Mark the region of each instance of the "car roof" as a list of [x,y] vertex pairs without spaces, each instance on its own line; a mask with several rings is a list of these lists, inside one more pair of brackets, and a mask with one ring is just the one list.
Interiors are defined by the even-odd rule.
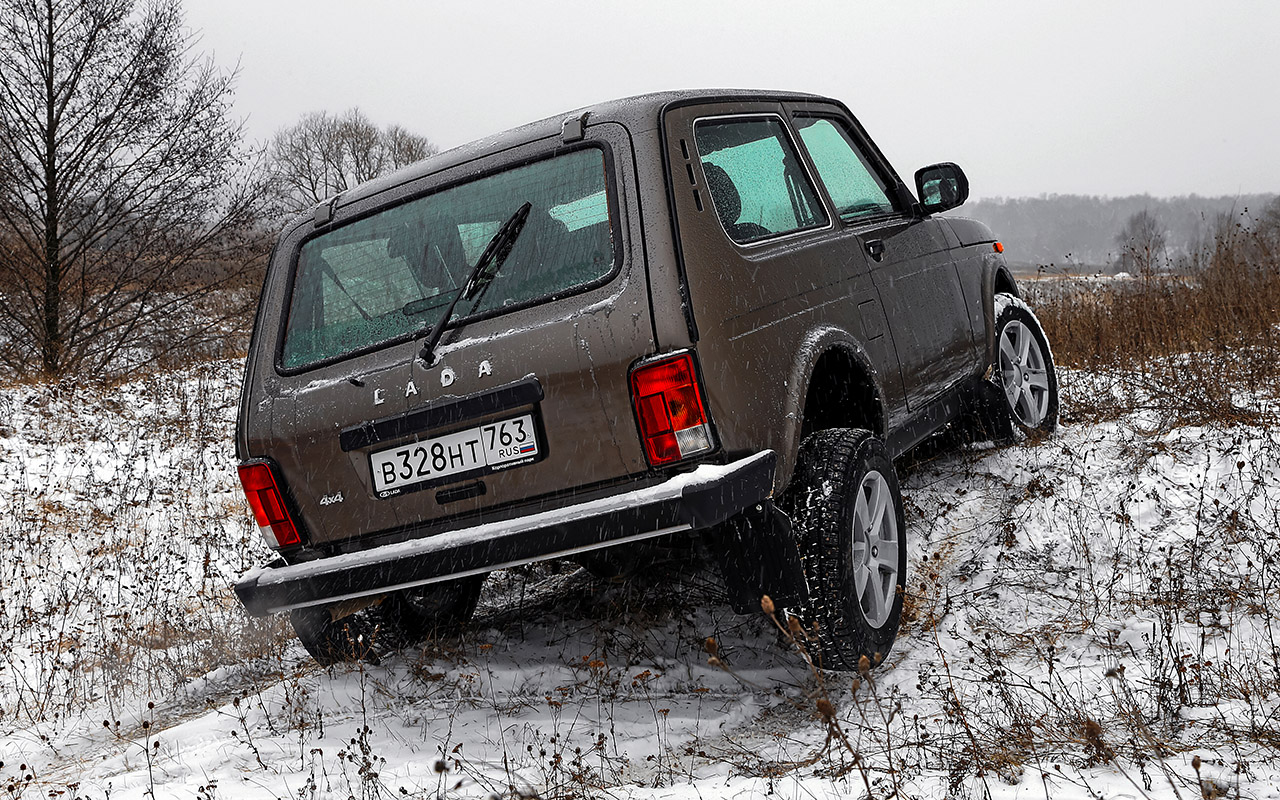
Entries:
[[[529,142],[560,134],[564,120],[579,118],[587,112],[587,125],[609,122],[621,123],[634,133],[656,127],[661,111],[671,105],[699,102],[778,100],[829,100],[821,95],[782,91],[722,88],[718,89],[690,89],[649,93],[592,104],[487,136],[431,156],[399,170],[366,182],[342,194],[340,204],[345,205],[470,160]],[[313,215],[308,212],[299,217],[290,228]]]

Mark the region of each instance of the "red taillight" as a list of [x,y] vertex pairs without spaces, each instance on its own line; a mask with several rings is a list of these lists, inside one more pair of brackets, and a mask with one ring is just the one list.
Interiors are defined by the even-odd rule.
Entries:
[[714,447],[711,429],[698,384],[692,356],[687,352],[671,358],[637,367],[631,374],[631,388],[634,407],[646,454],[651,465],[659,466],[711,451]]
[[270,465],[264,462],[254,462],[240,465],[238,471],[245,494],[261,532],[268,544],[275,549],[300,544],[300,537],[288,511]]

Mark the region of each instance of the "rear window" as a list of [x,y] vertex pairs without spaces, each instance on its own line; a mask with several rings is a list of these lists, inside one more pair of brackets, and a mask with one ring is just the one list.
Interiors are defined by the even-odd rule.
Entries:
[[459,290],[495,232],[526,201],[532,206],[527,222],[502,268],[476,307],[464,299],[455,310],[453,318],[488,316],[568,294],[611,274],[614,251],[604,153],[591,148],[539,161],[459,185],[364,218],[305,242],[298,257],[281,360],[283,369],[296,370],[407,337],[433,325]]

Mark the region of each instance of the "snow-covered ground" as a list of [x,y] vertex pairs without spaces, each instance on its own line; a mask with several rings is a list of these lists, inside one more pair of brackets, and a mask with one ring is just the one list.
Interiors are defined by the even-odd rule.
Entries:
[[[867,677],[813,674],[766,617],[734,615],[713,572],[681,557],[623,583],[602,582],[569,565],[548,565],[491,576],[475,620],[463,635],[395,654],[377,666],[315,667],[280,620],[254,621],[243,614],[228,587],[236,576],[267,558],[236,482],[231,442],[240,365],[216,361],[118,386],[20,385],[0,389],[0,787],[2,797],[168,798],[594,796],[627,797],[822,797],[1167,798],[1280,796],[1280,558],[1280,430],[1273,426],[1190,428],[1139,411],[1107,421],[1073,420],[1041,444],[926,448],[902,469],[912,543],[906,622],[893,652]],[[1086,376],[1066,373],[1066,399],[1104,390]],[[724,667],[707,663],[710,636]]]

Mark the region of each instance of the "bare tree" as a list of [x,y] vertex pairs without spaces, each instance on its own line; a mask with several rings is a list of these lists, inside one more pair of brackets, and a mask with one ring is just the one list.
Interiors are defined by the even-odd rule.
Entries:
[[1158,220],[1148,210],[1144,209],[1131,215],[1117,236],[1115,241],[1119,248],[1118,270],[1150,276],[1167,260],[1167,232]]
[[127,370],[181,344],[210,336],[209,329],[191,324],[189,311],[214,288],[242,278],[262,248],[255,229],[262,191],[249,182],[240,127],[228,118],[235,77],[193,54],[177,0],[35,0],[0,0],[0,363],[13,370],[61,374],[77,368]]
[[294,125],[277,132],[269,148],[277,196],[283,213],[296,213],[370,179],[423,159],[438,151],[427,138],[411,133],[396,124],[379,129],[355,107],[338,116],[319,111],[305,115]]
[[1265,258],[1273,263],[1280,259],[1280,195],[1270,200],[1259,213],[1254,228],[1257,240],[1257,245]]

